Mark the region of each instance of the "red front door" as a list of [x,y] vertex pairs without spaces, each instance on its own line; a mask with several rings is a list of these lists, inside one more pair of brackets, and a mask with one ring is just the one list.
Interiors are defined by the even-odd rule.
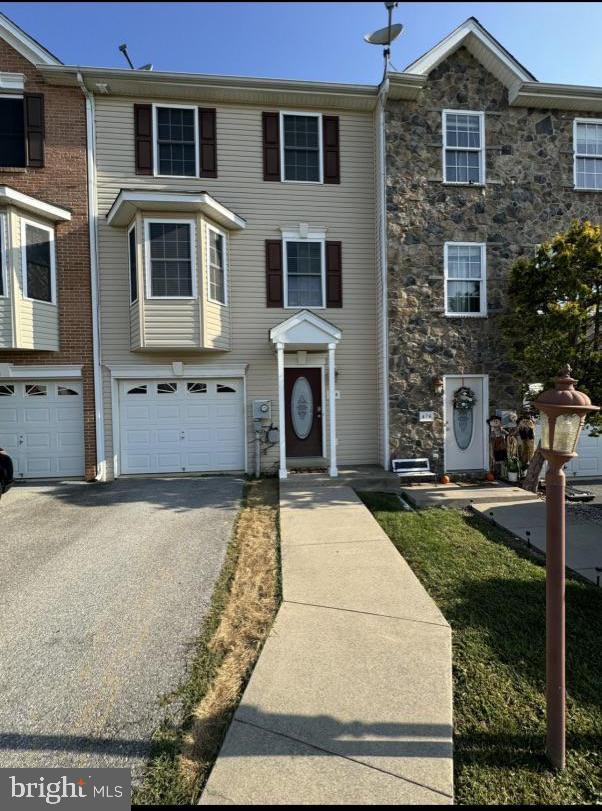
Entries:
[[286,447],[287,457],[293,458],[304,457],[322,457],[322,387],[321,383],[322,373],[320,368],[301,368],[285,368],[286,437]]

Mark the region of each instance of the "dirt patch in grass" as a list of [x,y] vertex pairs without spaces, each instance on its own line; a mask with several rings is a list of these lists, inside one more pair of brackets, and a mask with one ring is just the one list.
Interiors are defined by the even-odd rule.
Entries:
[[280,602],[280,588],[278,546],[278,483],[274,478],[248,482],[243,507],[238,517],[223,569],[213,595],[211,608],[195,646],[187,680],[169,699],[169,704],[176,700],[181,706],[179,725],[167,719],[155,737],[153,754],[142,783],[134,792],[133,804],[191,804],[197,802],[231,720],[274,619]]
[[572,578],[567,579],[567,768],[562,774],[552,770],[545,757],[545,569],[505,532],[470,513],[457,510],[430,509],[412,513],[402,511],[397,498],[379,494],[362,494],[363,499],[442,611],[452,627],[454,694],[454,749],[455,797],[457,804],[601,804],[602,798],[602,701],[599,676],[602,670],[602,589]]

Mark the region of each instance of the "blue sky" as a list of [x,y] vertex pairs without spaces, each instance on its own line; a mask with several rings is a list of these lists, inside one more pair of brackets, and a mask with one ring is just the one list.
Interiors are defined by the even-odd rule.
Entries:
[[[363,34],[385,25],[386,13],[382,2],[308,3],[285,2],[275,3],[187,3],[165,2],[129,3],[0,3],[0,9],[65,62],[85,65],[126,66],[117,45],[127,41],[135,65],[153,62],[155,69],[350,82],[378,82],[381,74],[381,49],[363,43]],[[552,2],[540,3],[400,3],[393,19],[405,24],[405,31],[393,46],[393,64],[401,70],[470,15],[475,16],[541,81],[602,85],[601,3]]]

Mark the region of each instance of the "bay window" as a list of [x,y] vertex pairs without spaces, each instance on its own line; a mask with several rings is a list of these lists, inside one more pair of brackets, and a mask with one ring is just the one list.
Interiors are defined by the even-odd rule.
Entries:
[[51,227],[22,218],[21,225],[21,238],[23,281],[23,295],[26,299],[56,304],[56,275],[54,231]]
[[170,220],[166,221],[146,220],[145,225],[147,292],[148,298],[191,298],[196,296],[194,232],[194,222],[186,220]]

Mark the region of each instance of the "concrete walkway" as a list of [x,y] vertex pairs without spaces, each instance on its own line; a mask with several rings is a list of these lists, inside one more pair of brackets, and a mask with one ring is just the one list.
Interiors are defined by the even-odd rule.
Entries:
[[281,528],[284,601],[228,733],[201,800],[201,804],[451,804],[453,799],[452,735],[451,631],[443,616],[375,520],[350,487],[314,485],[298,477],[281,485]]
[[[584,516],[577,506],[566,504],[566,566],[594,583],[602,584],[602,521]],[[546,517],[545,500],[527,498],[523,501],[499,502],[483,502],[471,505],[473,510],[526,541],[545,554],[546,548]]]

